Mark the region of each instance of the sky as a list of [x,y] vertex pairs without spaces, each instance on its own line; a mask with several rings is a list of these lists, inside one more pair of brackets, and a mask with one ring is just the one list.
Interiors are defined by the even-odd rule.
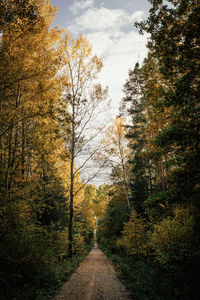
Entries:
[[133,27],[134,22],[146,19],[150,6],[148,0],[51,0],[51,4],[58,7],[58,13],[56,18],[54,24],[66,29],[76,38],[81,34],[87,37],[93,48],[93,53],[103,59],[103,68],[99,76],[99,81],[104,87],[108,85],[109,91],[109,96],[111,100],[111,107],[109,112],[107,112],[107,117],[115,117],[118,113],[120,102],[123,96],[122,90],[128,75],[128,70],[133,69],[136,62],[141,62],[147,54],[146,41],[147,43],[147,35],[140,35],[137,29]]

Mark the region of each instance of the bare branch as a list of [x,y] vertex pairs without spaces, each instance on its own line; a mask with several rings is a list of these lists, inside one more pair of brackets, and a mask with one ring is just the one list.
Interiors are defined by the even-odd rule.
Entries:
[[80,187],[74,194],[75,197],[80,191],[80,189],[81,191],[83,187],[87,185],[90,181],[96,177],[105,166],[105,162],[103,162],[103,163],[98,169],[90,178],[86,180],[87,181],[82,184],[84,185]]

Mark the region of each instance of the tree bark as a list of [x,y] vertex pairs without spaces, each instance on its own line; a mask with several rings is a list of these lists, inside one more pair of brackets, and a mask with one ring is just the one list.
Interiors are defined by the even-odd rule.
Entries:
[[74,201],[74,164],[75,146],[75,98],[73,95],[72,104],[72,135],[71,152],[71,156],[70,175],[70,209],[69,228],[69,244],[68,251],[69,257],[72,257],[73,251],[72,247],[73,241],[73,227],[74,211],[73,207]]
[[24,121],[22,121],[22,142],[21,149],[22,147],[21,152],[22,150],[21,155],[21,174],[23,179],[24,179],[25,171],[25,130]]

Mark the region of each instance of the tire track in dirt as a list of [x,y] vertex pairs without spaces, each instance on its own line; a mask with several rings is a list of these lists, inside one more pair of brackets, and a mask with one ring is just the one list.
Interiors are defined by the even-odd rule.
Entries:
[[107,258],[99,248],[96,244],[91,251],[85,259],[80,265],[76,272],[72,275],[68,282],[64,284],[59,293],[53,300],[130,300],[127,292],[125,288],[116,276],[116,273],[113,267]]

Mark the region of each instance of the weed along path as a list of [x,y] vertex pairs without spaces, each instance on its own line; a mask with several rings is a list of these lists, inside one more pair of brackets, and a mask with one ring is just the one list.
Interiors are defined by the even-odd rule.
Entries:
[[113,267],[107,258],[99,248],[96,244],[91,251],[85,259],[80,265],[76,272],[73,274],[67,283],[65,283],[60,292],[53,300],[117,300],[129,300],[128,294],[125,288],[116,276],[116,273]]

